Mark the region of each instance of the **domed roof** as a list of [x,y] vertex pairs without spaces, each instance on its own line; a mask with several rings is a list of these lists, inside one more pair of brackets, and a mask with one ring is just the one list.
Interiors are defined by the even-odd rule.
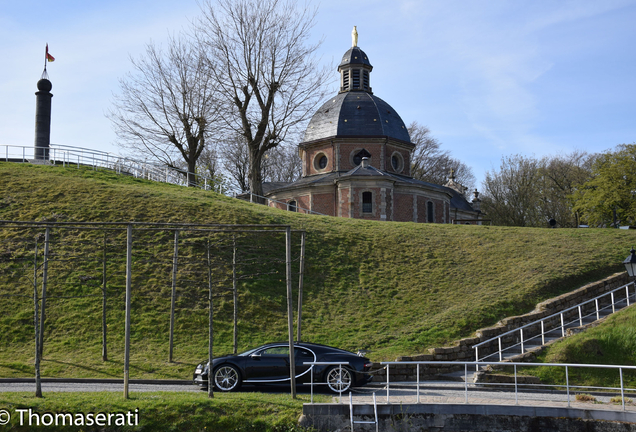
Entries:
[[372,67],[370,63],[366,54],[358,47],[356,46],[351,48],[343,55],[342,60],[338,68],[345,66],[354,64],[357,65],[366,65]]
[[387,137],[411,143],[408,131],[402,119],[390,105],[378,97],[370,93],[362,91],[347,91],[333,97],[321,106],[311,119],[305,133],[304,142],[308,142],[336,136],[341,137],[345,136],[352,137]]

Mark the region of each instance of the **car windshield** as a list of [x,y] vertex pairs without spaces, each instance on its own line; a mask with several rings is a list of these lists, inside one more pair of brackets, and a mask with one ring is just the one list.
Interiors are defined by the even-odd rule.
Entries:
[[261,347],[257,347],[241,353],[237,354],[239,356],[248,356]]

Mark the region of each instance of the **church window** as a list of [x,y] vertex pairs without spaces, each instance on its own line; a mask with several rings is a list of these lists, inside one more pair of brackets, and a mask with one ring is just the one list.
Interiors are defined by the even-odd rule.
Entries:
[[372,192],[363,192],[362,195],[362,212],[365,213],[372,213],[373,209],[372,200]]
[[318,163],[319,168],[322,169],[326,168],[328,162],[328,158],[324,155],[322,155],[319,160]]
[[362,158],[365,157],[369,158],[372,156],[371,155],[366,149],[362,149],[353,156],[353,162],[354,166],[358,166],[362,162]]
[[435,218],[434,217],[434,206],[432,202],[428,200],[427,205],[427,222],[432,223],[434,223]]
[[355,68],[352,72],[353,88],[355,89],[360,88],[360,70],[356,69]]
[[342,90],[348,90],[349,88],[349,70],[345,70],[344,72],[343,70],[343,76],[342,74],[343,79]]
[[363,80],[364,90],[369,90],[369,72],[366,70],[364,70],[363,73]]
[[297,202],[294,200],[288,202],[288,211],[297,212]]
[[314,164],[314,168],[316,171],[320,171],[325,169],[327,167],[329,159],[328,158],[324,153],[320,152],[315,156],[313,164]]
[[402,155],[398,152],[394,152],[391,157],[391,166],[395,172],[399,173],[403,171],[404,165],[404,160]]

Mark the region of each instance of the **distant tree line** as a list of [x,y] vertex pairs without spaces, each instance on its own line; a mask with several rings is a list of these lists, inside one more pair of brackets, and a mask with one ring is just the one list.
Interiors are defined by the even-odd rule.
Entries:
[[624,144],[600,154],[590,154],[578,151],[563,155],[538,158],[516,155],[503,157],[499,169],[487,172],[482,185],[482,209],[496,225],[531,227],[547,227],[552,218],[559,227],[576,227],[580,225],[588,225],[594,227],[606,227],[622,225],[634,225],[636,221],[636,144]]

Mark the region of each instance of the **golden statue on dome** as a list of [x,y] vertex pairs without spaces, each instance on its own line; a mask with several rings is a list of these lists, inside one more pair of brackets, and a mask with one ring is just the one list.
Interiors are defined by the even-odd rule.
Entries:
[[357,47],[358,39],[358,34],[357,30],[355,25],[352,31],[352,47]]

